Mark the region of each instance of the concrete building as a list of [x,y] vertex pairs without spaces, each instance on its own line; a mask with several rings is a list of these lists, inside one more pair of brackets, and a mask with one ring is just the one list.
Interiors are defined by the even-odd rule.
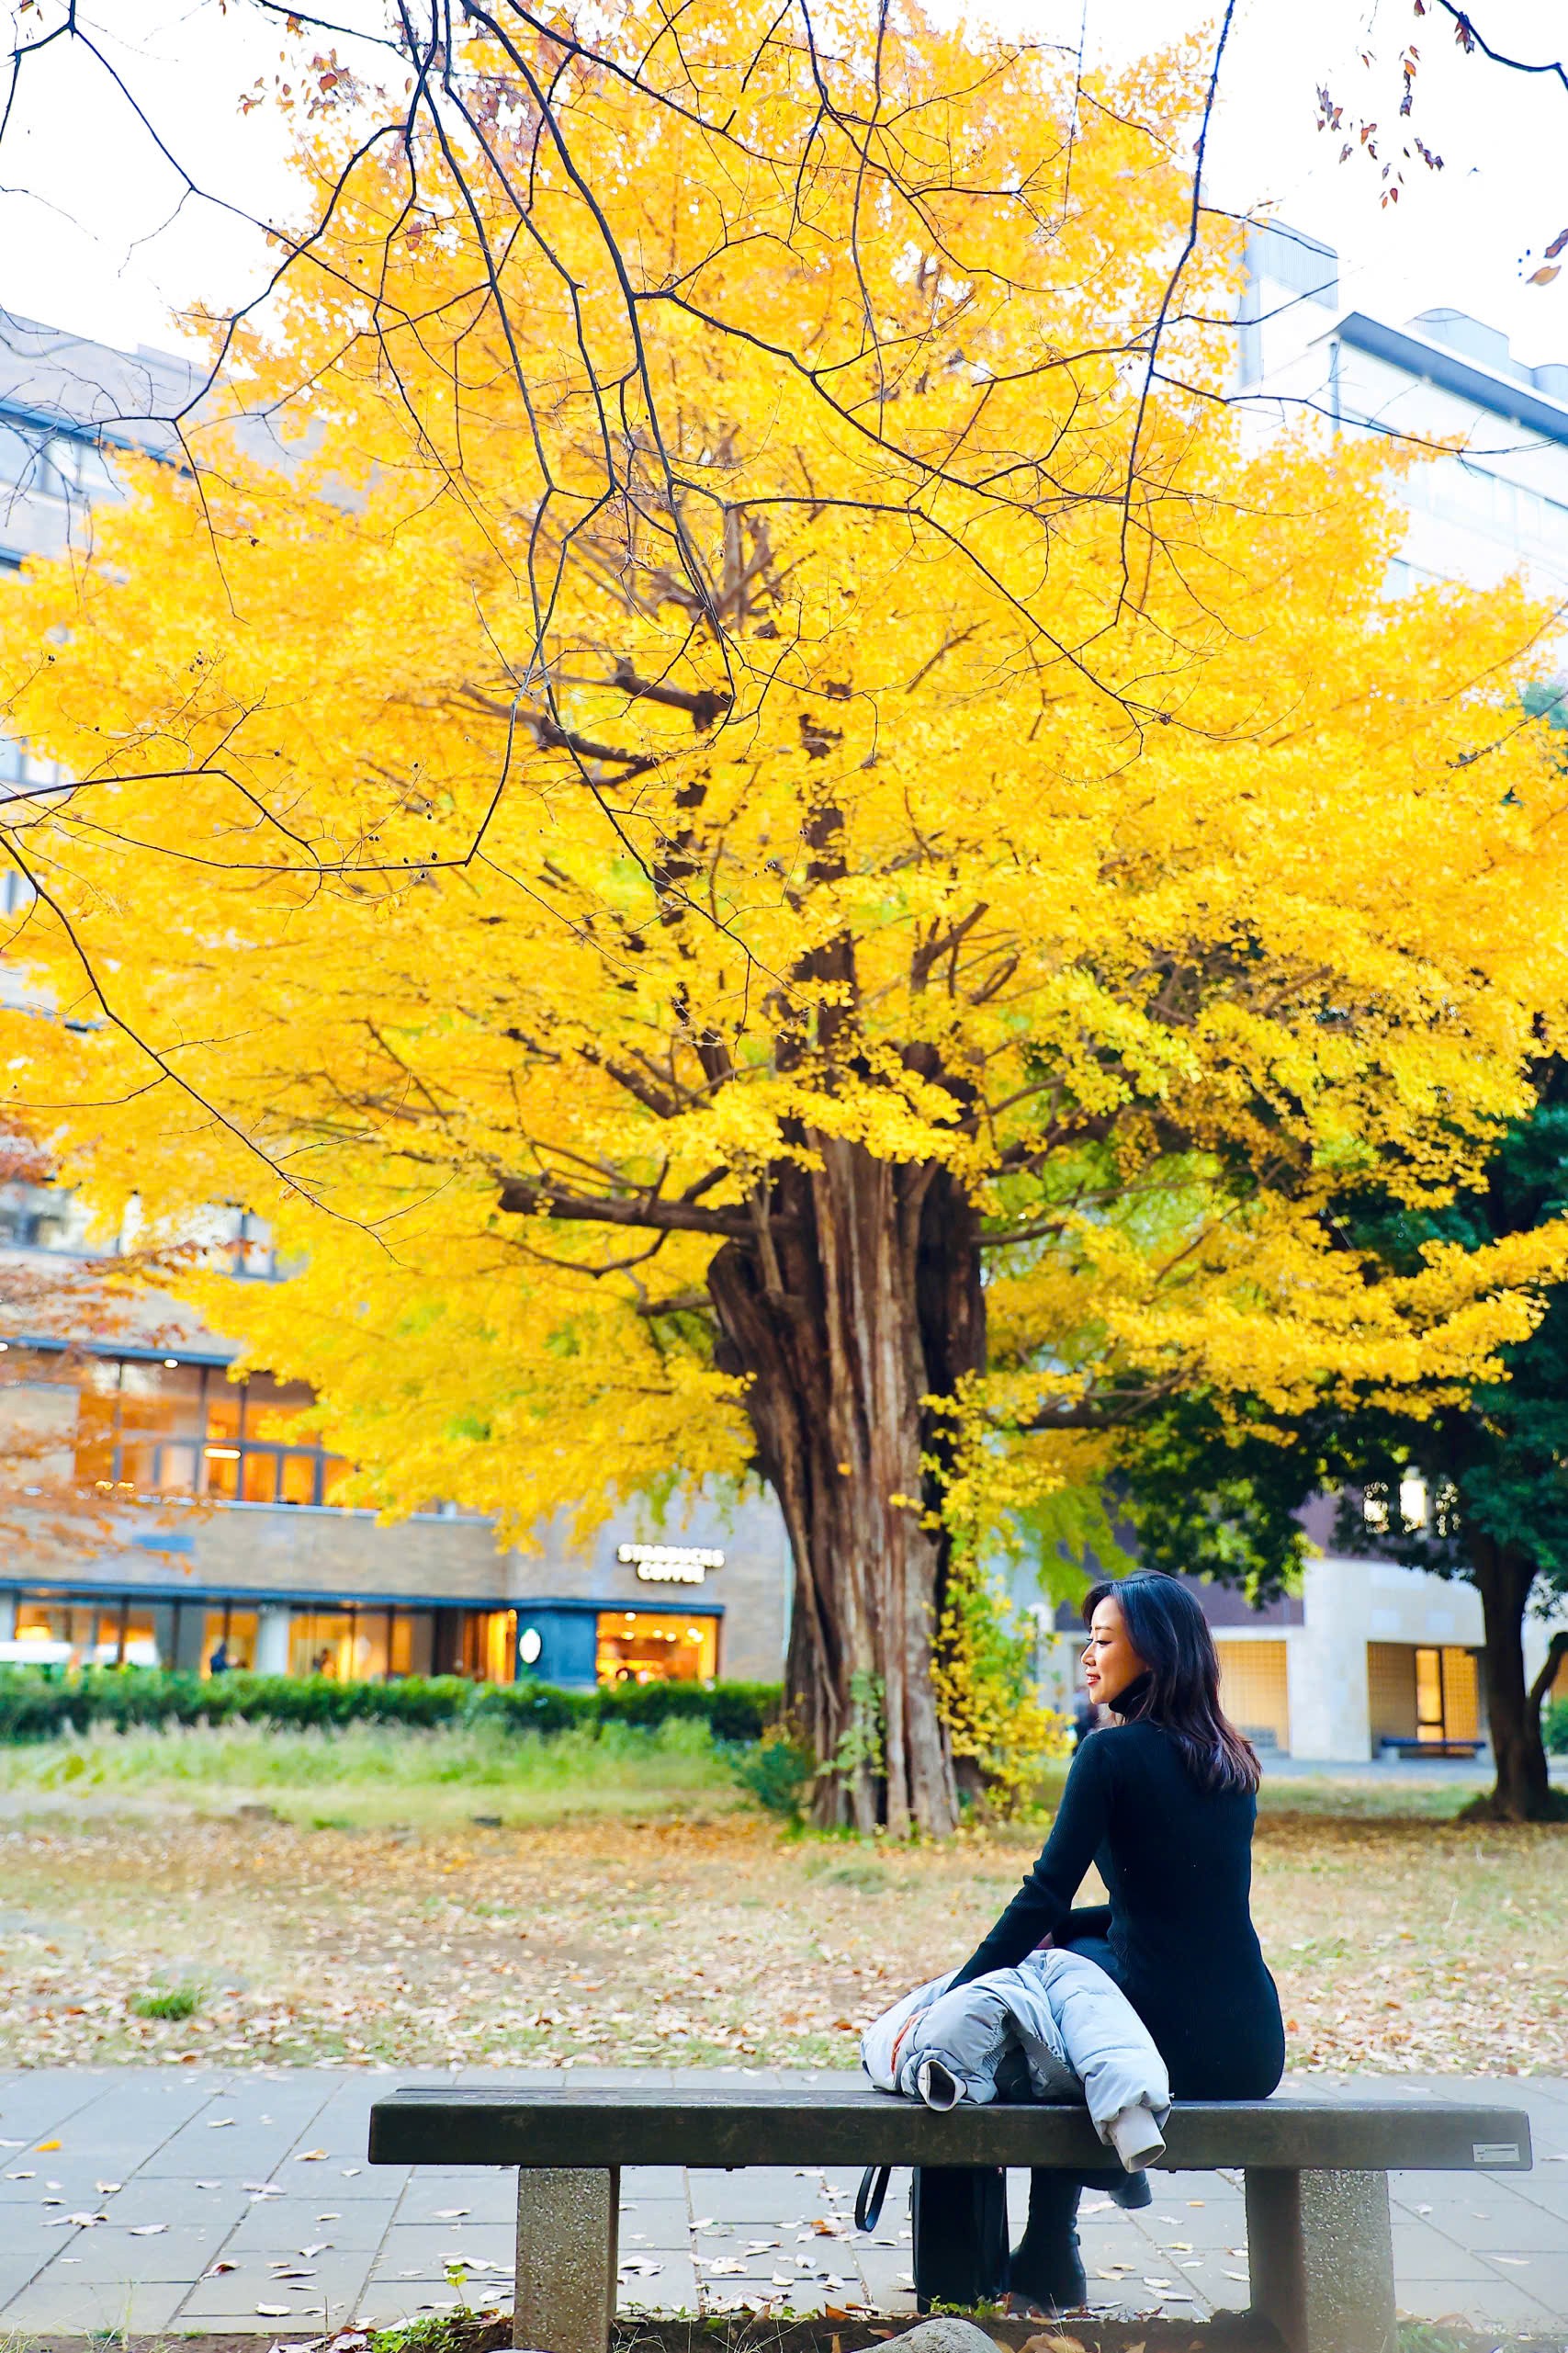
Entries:
[[1409,516],[1406,537],[1389,576],[1391,594],[1430,582],[1461,582],[1486,588],[1517,571],[1545,596],[1568,594],[1568,362],[1528,366],[1512,356],[1508,336],[1454,309],[1434,307],[1395,326],[1340,303],[1338,257],[1333,250],[1279,223],[1249,232],[1247,283],[1239,312],[1237,388],[1259,433],[1314,416],[1334,435],[1387,440],[1391,450],[1459,443],[1390,483]]

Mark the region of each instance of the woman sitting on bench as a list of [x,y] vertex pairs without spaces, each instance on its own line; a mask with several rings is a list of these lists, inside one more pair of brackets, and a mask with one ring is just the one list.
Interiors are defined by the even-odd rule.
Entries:
[[[1089,1635],[1083,1658],[1089,1697],[1110,1718],[1078,1746],[1049,1840],[1015,1897],[953,1983],[954,1986],[1017,1963],[1043,1942],[1072,1947],[1107,1971],[1140,2014],[1167,2065],[1177,2100],[1267,2098],[1284,2070],[1284,2033],[1279,2000],[1249,1914],[1250,1857],[1259,1770],[1255,1752],[1220,1710],[1218,1658],[1207,1623],[1191,1592],[1168,1576],[1142,1573],[1092,1589],[1083,1607]],[[1009,2288],[1022,2302],[1059,2312],[1083,2303],[1087,2290],[1075,2226],[1081,2185],[1069,2175],[1039,2168],[1032,2174],[1028,2227],[1011,2259]],[[1073,1900],[1091,1862],[1097,1866],[1111,1900],[1107,1907],[1073,1910]]]

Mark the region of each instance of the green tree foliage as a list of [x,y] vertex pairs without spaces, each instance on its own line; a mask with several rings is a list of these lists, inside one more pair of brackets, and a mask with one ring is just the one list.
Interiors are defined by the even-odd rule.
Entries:
[[[1474,1812],[1494,1819],[1547,1819],[1568,1813],[1549,1784],[1540,1712],[1564,1646],[1555,1643],[1547,1671],[1528,1688],[1522,1650],[1525,1614],[1568,1592],[1568,1284],[1548,1287],[1533,1333],[1501,1350],[1495,1376],[1482,1379],[1464,1398],[1415,1389],[1405,1409],[1327,1400],[1293,1417],[1279,1417],[1257,1399],[1224,1403],[1202,1392],[1189,1396],[1128,1440],[1121,1463],[1145,1561],[1244,1585],[1259,1600],[1280,1591],[1306,1557],[1307,1541],[1297,1514],[1314,1493],[1340,1492],[1338,1542],[1348,1550],[1473,1583],[1482,1600],[1486,1645],[1485,1680],[1497,1783]],[[1568,1201],[1568,1065],[1555,1058],[1540,1066],[1533,1114],[1504,1132],[1474,1187],[1437,1209],[1360,1196],[1333,1218],[1337,1235],[1395,1279],[1418,1269],[1430,1244],[1456,1244],[1472,1252],[1544,1225]],[[1419,1509],[1409,1482],[1420,1480]]]

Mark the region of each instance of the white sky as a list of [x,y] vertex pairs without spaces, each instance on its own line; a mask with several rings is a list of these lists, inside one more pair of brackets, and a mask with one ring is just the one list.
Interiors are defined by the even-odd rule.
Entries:
[[[1568,223],[1568,92],[1543,76],[1529,81],[1457,52],[1447,18],[1414,16],[1414,0],[1238,0],[1210,155],[1205,193],[1237,210],[1271,204],[1280,218],[1339,247],[1343,300],[1394,321],[1447,301],[1509,332],[1523,360],[1568,359],[1568,272],[1545,289],[1524,283],[1542,246]],[[103,65],[65,39],[28,63],[0,157],[0,306],[116,344],[178,346],[170,311],[197,301],[228,310],[257,288],[268,266],[265,247],[233,213],[289,212],[286,131],[269,106],[241,117],[240,96],[277,66],[282,29],[247,0],[82,0],[79,15],[168,145],[205,193],[189,197]],[[1089,57],[1112,61],[1214,24],[1216,10],[1189,0],[991,0],[984,10],[1010,30],[1076,44],[1084,23]],[[1360,155],[1340,166],[1337,139],[1317,132],[1315,89],[1325,82],[1349,120],[1376,117],[1385,159],[1412,127],[1447,161],[1439,175],[1413,160],[1397,206],[1380,208],[1378,174]],[[1471,0],[1481,27],[1498,48],[1536,59],[1568,54],[1568,11],[1560,0]],[[59,0],[0,0],[10,40],[29,40],[59,18]],[[1422,51],[1413,124],[1398,123],[1398,57],[1410,40]],[[379,21],[379,0],[317,0],[312,13],[366,25]]]

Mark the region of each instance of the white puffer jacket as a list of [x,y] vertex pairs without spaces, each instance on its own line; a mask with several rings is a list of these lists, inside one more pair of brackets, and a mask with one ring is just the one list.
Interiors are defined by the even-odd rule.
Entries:
[[951,1974],[916,1989],[863,2031],[862,2064],[878,2089],[919,2097],[933,2108],[947,2109],[966,2098],[982,2105],[998,2099],[1085,2100],[1097,2131],[1131,2173],[1163,2154],[1163,2126],[1171,2106],[1168,2071],[1146,2029],[1118,1986],[1100,1966],[1066,1949],[1032,1952],[1020,1965],[988,1974],[950,1992]]

